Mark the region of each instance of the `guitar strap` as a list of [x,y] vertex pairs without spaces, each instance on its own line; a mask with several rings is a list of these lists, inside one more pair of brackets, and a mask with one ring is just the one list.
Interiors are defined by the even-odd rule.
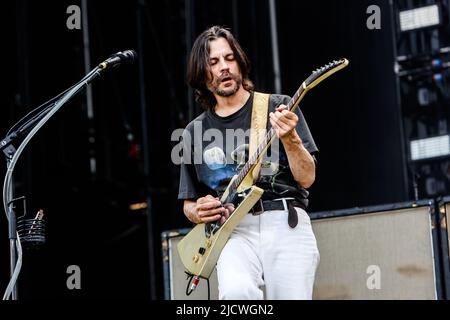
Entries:
[[[253,106],[252,111],[251,125],[250,138],[249,157],[255,153],[259,145],[264,138],[267,130],[267,124],[269,101],[270,95],[254,92]],[[298,223],[298,216],[296,211],[291,202],[287,205],[288,209],[288,223],[291,228],[295,228]],[[262,157],[253,170],[252,174],[253,182],[254,184],[258,180],[261,167]],[[286,206],[286,202],[283,198],[283,201]]]
[[[254,92],[253,103],[252,107],[251,128],[250,132],[249,149],[249,157],[256,153],[258,147],[264,138],[266,134],[267,130],[267,123],[269,103],[270,94],[266,94],[257,92]],[[259,177],[261,167],[262,157],[253,170],[253,182],[256,182]]]

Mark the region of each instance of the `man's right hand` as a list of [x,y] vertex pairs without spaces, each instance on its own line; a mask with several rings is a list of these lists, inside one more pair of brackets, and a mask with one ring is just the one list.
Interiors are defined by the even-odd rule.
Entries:
[[223,221],[227,219],[230,213],[230,210],[223,207],[219,199],[214,197],[208,194],[207,196],[199,198],[196,201],[186,200],[185,199],[184,208],[185,213],[190,220],[196,224],[214,222],[224,217]]

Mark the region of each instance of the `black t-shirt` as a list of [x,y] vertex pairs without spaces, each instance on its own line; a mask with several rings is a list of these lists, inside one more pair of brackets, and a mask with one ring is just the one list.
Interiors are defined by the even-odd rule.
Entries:
[[[209,110],[204,112],[187,126],[183,134],[183,154],[180,172],[180,182],[178,199],[196,199],[207,195],[220,196],[226,188],[233,176],[237,175],[248,159],[248,147],[250,131],[253,100],[253,93],[245,104],[239,111],[226,117],[220,117],[213,111]],[[285,197],[293,197],[302,202],[307,206],[309,193],[295,181],[289,167],[287,156],[282,144],[278,139],[274,139],[271,147],[263,159],[259,178],[256,185],[264,189],[263,200]],[[318,151],[307,124],[300,109],[296,108],[295,112],[299,118],[296,130],[301,138],[306,149],[313,155]],[[269,101],[269,112],[273,112],[281,103],[287,105],[290,99],[288,96],[272,94]],[[271,127],[270,121],[267,120],[267,129]]]

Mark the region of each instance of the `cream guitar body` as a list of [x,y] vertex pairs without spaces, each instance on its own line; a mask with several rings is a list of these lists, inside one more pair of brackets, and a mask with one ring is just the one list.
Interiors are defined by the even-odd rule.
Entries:
[[[224,194],[222,203],[229,205],[232,204],[235,209],[227,220],[219,227],[214,224],[197,224],[178,244],[178,249],[182,262],[188,273],[205,278],[209,278],[215,266],[221,252],[234,229],[262,196],[263,190],[255,186],[244,186],[234,194],[230,194],[228,189]],[[236,176],[230,181],[232,182],[239,176]]]

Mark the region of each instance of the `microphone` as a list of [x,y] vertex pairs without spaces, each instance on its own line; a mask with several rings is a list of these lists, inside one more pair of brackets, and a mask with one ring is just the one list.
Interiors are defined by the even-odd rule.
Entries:
[[137,55],[137,53],[133,50],[125,50],[124,52],[120,51],[112,55],[106,60],[104,62],[100,63],[98,67],[102,69],[105,69],[109,67],[113,67],[118,66],[123,63],[133,63],[135,59],[136,61]]

